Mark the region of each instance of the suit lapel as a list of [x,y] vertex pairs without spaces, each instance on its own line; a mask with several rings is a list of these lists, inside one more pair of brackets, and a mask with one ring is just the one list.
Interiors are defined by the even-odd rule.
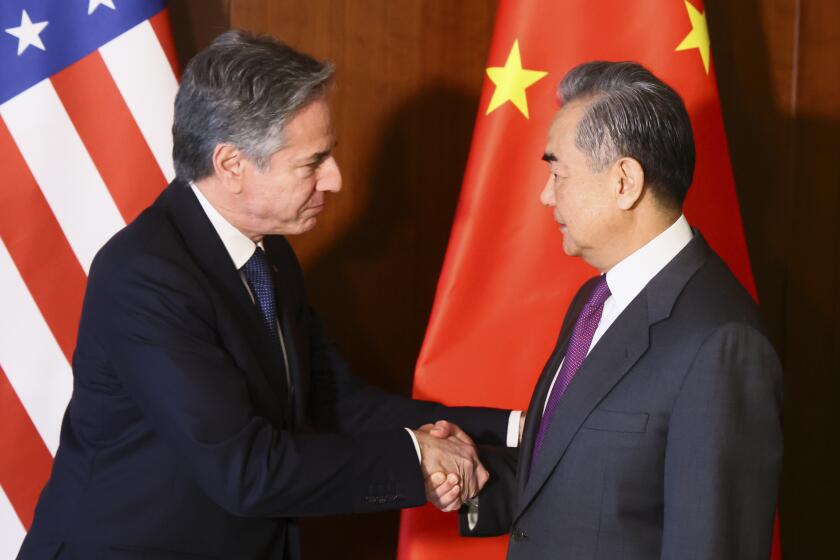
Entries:
[[282,357],[276,343],[272,344],[262,324],[260,313],[247,291],[238,270],[234,266],[227,251],[191,189],[185,184],[174,181],[161,196],[161,201],[168,209],[175,225],[183,236],[186,245],[200,268],[222,295],[231,314],[240,326],[237,331],[241,332],[242,346],[248,350],[249,356],[241,355],[235,356],[240,365],[250,363],[254,365],[242,368],[255,390],[252,396],[263,404],[262,409],[275,425],[287,425],[289,419],[285,417],[287,396],[284,384],[278,383],[276,372],[282,371]]
[[567,315],[556,351],[543,373],[529,407],[526,422],[526,436],[519,456],[520,466],[518,470],[519,494],[515,518],[519,517],[533,500],[563,456],[572,440],[590,413],[624,376],[628,373],[649,347],[650,326],[669,317],[679,295],[691,278],[707,259],[710,250],[699,232],[695,231],[694,239],[661,271],[655,276],[614,322],[591,351],[569,385],[554,414],[549,432],[536,463],[530,467],[530,457],[548,389],[562,357],[581,307],[592,288],[581,290]]
[[590,279],[578,292],[570,305],[563,322],[555,348],[542,372],[539,377],[528,408],[518,460],[519,467],[517,472],[518,494],[522,496],[527,481],[534,444],[541,418],[544,404],[553,379],[561,363],[567,349],[575,321],[594,284]]
[[301,426],[304,421],[303,415],[305,410],[304,399],[308,385],[308,380],[301,379],[301,372],[309,372],[307,354],[302,345],[306,339],[305,334],[301,332],[301,325],[297,318],[286,309],[281,315],[281,328],[287,355],[293,417],[293,426]]
[[[589,414],[630,369],[648,348],[648,329],[639,325],[648,325],[646,298],[641,293],[613,324],[595,346],[585,360],[569,385],[552,418],[548,434],[536,462],[532,465],[519,502],[518,515],[529,505],[562,457],[571,441]],[[541,416],[541,402],[535,402],[535,416]]]

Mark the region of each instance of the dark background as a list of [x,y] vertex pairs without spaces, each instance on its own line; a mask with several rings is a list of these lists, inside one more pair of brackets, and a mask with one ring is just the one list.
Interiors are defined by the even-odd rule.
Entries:
[[[433,299],[468,152],[497,0],[170,0],[170,8],[177,50],[182,64],[220,32],[232,26],[270,33],[302,50],[335,63],[338,70],[334,110],[339,141],[337,155],[345,180],[342,195],[333,197],[317,230],[293,241],[306,271],[310,299],[324,317],[333,338],[360,376],[391,391],[410,394],[414,366]],[[783,549],[786,560],[826,558],[834,554],[838,520],[837,445],[836,377],[840,374],[840,305],[837,298],[840,264],[840,6],[838,0],[705,0],[713,54],[746,234],[763,312],[785,366],[785,461],[781,504]],[[310,520],[303,523],[305,558],[395,558],[398,517],[397,513]]]

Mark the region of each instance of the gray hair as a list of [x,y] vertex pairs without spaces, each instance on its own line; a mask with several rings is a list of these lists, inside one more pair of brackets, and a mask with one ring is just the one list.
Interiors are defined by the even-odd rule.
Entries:
[[577,99],[589,102],[577,128],[576,144],[588,157],[591,168],[599,172],[621,157],[630,157],[638,161],[644,170],[646,183],[661,202],[671,207],[681,207],[692,181],[695,163],[695,146],[690,120],[681,97],[670,87],[641,65],[633,62],[612,62],[596,61],[579,65],[568,72],[559,84],[557,94],[561,103],[567,103]]
[[200,179],[213,174],[212,153],[219,143],[232,143],[260,168],[265,168],[271,155],[284,146],[283,130],[288,121],[302,108],[326,95],[333,73],[333,67],[329,62],[319,61],[270,37],[257,35],[234,29],[220,35],[205,49],[197,54],[186,66],[176,98],[173,131],[173,158],[177,178],[186,182]]

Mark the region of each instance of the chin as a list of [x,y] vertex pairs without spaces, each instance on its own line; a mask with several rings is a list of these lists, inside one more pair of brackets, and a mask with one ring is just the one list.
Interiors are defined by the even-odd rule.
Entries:
[[314,228],[317,223],[317,219],[313,215],[313,217],[308,218],[300,224],[297,233],[300,234],[306,233],[310,231]]
[[272,232],[273,234],[286,236],[303,234],[313,229],[317,220],[313,217],[307,219],[297,223],[284,225],[283,227],[279,228]]
[[580,250],[578,246],[569,240],[567,236],[564,236],[563,242],[562,246],[563,246],[564,253],[568,256],[575,257],[580,256]]

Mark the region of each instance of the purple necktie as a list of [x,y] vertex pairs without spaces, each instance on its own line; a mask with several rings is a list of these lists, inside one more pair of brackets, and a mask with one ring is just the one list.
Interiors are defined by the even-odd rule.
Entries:
[[533,449],[531,464],[532,468],[542,447],[550,425],[552,417],[565,391],[587,355],[594,335],[600,321],[605,301],[611,294],[606,281],[606,275],[600,275],[588,299],[576,321],[566,352],[562,366],[550,393],[540,422]]

